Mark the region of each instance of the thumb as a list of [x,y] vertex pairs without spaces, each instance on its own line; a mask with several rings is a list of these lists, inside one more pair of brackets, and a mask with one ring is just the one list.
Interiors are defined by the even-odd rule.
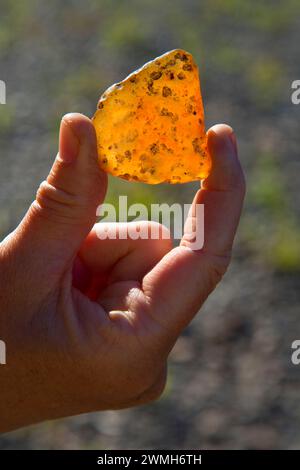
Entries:
[[65,115],[62,120],[60,128],[59,151],[48,177],[40,186],[37,192],[36,197],[25,217],[16,231],[15,235],[22,247],[22,251],[30,254],[29,264],[35,263],[35,268],[50,269],[54,267],[57,274],[66,269],[66,264],[72,261],[82,242],[95,223],[97,206],[103,201],[107,186],[107,176],[100,170],[97,160],[97,145],[95,131],[90,119],[78,113]]

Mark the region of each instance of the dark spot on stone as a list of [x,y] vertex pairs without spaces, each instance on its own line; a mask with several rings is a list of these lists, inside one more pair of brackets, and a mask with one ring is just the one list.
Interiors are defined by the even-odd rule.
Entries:
[[104,106],[103,102],[99,102],[98,107],[98,109],[103,109],[104,107]]
[[172,94],[172,90],[168,87],[164,86],[162,91],[162,95],[165,97],[167,97],[171,95]]
[[103,158],[102,161],[103,164],[107,164],[108,163],[108,159],[107,158]]
[[162,108],[160,112],[161,117],[162,116],[165,116],[172,117],[173,115],[172,111],[171,113],[167,108]]
[[192,114],[195,115],[198,113],[195,111],[194,110]]
[[201,148],[199,138],[195,138],[192,142],[193,147],[195,152],[197,153],[201,153]]
[[191,64],[187,63],[186,62],[183,66],[183,70],[188,71],[192,71],[193,68]]
[[137,82],[137,78],[134,74],[134,76],[130,77],[129,81],[132,83],[136,83]]
[[123,87],[122,83],[116,83],[115,86],[116,89],[122,89]]
[[147,89],[148,87],[149,94],[153,94],[155,93],[153,87],[153,80],[149,80],[147,84]]
[[177,54],[176,52],[175,59],[178,59],[185,62],[188,61],[188,58],[186,54],[184,53],[178,52]]
[[175,79],[174,78],[174,73],[170,71],[167,72],[167,77],[171,80]]
[[125,157],[127,158],[131,158],[131,151],[130,150],[126,150],[125,153]]
[[150,150],[152,154],[157,154],[159,151],[159,145],[157,143],[153,143],[150,147]]
[[178,121],[178,115],[171,112],[166,108],[162,108],[160,112],[160,115],[163,116],[170,117],[173,124],[174,123],[177,121]]
[[125,104],[124,100],[120,99],[121,98],[116,98],[115,101],[116,104],[124,105]]
[[173,59],[172,59],[168,61],[166,65],[167,67],[170,66],[174,66],[176,63],[177,62]]
[[181,73],[178,73],[177,78],[180,80],[184,80],[186,77],[184,73],[183,72],[179,72]]
[[110,151],[112,149],[112,145],[111,144],[108,148]]
[[130,174],[126,173],[122,175],[119,176],[122,178],[126,180],[129,180],[131,178]]
[[151,79],[153,80],[157,80],[161,78],[162,74],[162,72],[158,71],[153,71],[150,75]]
[[121,155],[116,155],[115,157],[118,163],[122,163],[124,161],[124,157]]
[[161,145],[162,149],[168,153],[172,153],[170,154],[174,153],[173,150],[174,149],[168,148],[166,144],[162,143]]

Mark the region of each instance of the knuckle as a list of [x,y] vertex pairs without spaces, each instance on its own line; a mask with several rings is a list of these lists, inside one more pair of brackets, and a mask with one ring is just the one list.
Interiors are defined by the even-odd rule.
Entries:
[[209,267],[209,271],[212,282],[215,285],[219,283],[225,274],[227,270],[230,263],[231,257],[229,253],[228,255],[220,256],[217,255],[210,257]]
[[51,184],[45,180],[41,184],[37,192],[37,199],[41,205],[52,205],[56,204],[65,206],[66,205],[71,207],[77,205],[76,195],[68,191],[59,189]]
[[43,215],[49,218],[53,218],[67,220],[76,222],[77,220],[81,220],[89,211],[89,205],[85,203],[79,195],[56,187],[47,181],[43,181],[38,190],[36,196],[36,209],[38,208]]

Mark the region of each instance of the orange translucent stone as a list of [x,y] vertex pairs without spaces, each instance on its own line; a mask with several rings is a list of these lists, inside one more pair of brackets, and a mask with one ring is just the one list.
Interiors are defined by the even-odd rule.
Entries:
[[210,169],[210,160],[208,156],[204,122],[204,114],[197,66],[190,54],[182,50],[173,50],[147,63],[140,69],[131,74],[121,82],[113,85],[101,96],[93,121],[97,135],[99,162],[102,169],[113,175],[132,181],[138,181],[151,184],[164,183],[183,183],[207,177]]

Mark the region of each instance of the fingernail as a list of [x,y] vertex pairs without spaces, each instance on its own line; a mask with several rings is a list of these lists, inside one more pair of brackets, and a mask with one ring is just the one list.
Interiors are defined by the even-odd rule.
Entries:
[[237,157],[237,142],[234,131],[231,127],[223,124],[217,124],[211,128],[208,132],[208,148],[212,154],[217,153],[215,154],[221,153],[221,154],[225,151],[232,152]]
[[79,150],[79,141],[78,139],[72,130],[72,122],[70,118],[66,114],[61,121],[60,132],[59,153],[58,158],[65,163],[69,164],[74,162],[76,160]]

